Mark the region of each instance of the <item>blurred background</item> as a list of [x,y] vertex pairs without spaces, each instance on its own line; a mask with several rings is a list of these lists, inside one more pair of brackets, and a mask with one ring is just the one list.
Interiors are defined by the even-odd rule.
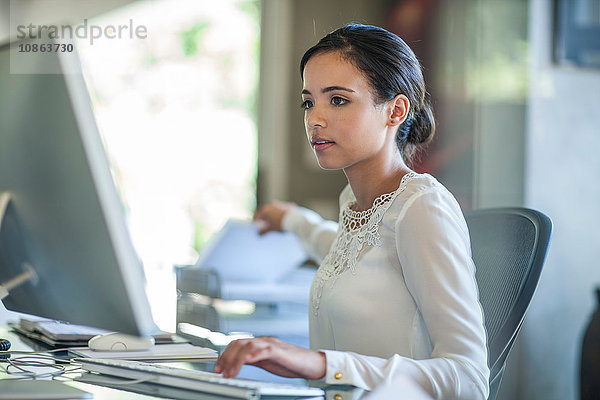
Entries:
[[249,219],[258,205],[273,199],[289,200],[314,209],[330,219],[337,219],[337,197],[346,182],[342,172],[320,171],[305,138],[300,105],[301,83],[297,66],[303,52],[330,31],[348,22],[377,24],[399,35],[411,46],[422,63],[438,126],[437,137],[412,165],[416,170],[433,174],[455,194],[464,210],[501,206],[526,206],[541,210],[553,219],[554,231],[540,284],[509,362],[499,399],[572,399],[577,398],[581,337],[595,305],[594,288],[600,285],[600,156],[600,0],[105,0],[0,0],[0,41],[9,40],[12,23],[64,24],[133,24],[147,27],[146,38],[80,39],[78,46],[96,116],[127,214],[134,243],[144,263],[153,305],[158,308],[158,323],[167,330],[175,321],[173,265],[194,263],[206,242],[230,218]]

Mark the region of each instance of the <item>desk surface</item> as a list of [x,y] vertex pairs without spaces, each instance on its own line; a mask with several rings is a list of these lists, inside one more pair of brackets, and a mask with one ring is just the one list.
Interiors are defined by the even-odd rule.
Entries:
[[[92,380],[101,378],[95,375],[75,373],[64,377],[55,378],[64,383],[93,394],[93,398],[102,400],[147,399],[169,398],[186,400],[191,399],[216,400],[230,399],[227,397],[193,392],[146,383],[123,386],[116,385],[109,387],[103,385],[87,383],[70,379],[77,377],[85,379],[86,377]],[[8,329],[7,325],[0,325],[0,337],[10,340],[12,344],[11,349],[24,351],[37,350],[42,351],[42,348]],[[240,374],[241,378],[255,379],[276,382],[280,381],[288,383],[292,380],[275,376],[256,367],[244,366]],[[339,387],[326,388],[326,398],[358,399],[362,396],[363,391],[355,388]],[[215,361],[194,363],[193,368],[211,371]],[[0,370],[0,385],[3,379],[8,379],[12,377]],[[176,366],[193,367],[188,363],[177,363]],[[3,371],[6,364],[0,364]],[[111,382],[115,380],[111,377],[107,377]],[[277,399],[269,396],[269,400]]]

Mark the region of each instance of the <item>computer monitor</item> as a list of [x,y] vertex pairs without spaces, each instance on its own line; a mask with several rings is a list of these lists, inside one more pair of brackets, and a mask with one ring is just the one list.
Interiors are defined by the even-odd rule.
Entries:
[[141,336],[148,336],[157,333],[146,294],[142,264],[135,252],[125,223],[123,206],[118,195],[95,121],[87,89],[75,51],[29,52],[19,59],[21,67],[48,71],[59,70],[65,73],[18,74],[10,71],[11,49],[18,52],[18,42],[0,45],[0,204],[0,280],[0,284],[12,281],[32,269],[38,277],[14,286],[2,301],[8,310]]

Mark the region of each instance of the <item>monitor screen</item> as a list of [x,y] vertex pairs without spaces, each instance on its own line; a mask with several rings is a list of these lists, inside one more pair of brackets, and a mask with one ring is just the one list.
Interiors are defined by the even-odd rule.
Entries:
[[134,250],[125,222],[123,207],[114,184],[105,152],[98,131],[76,51],[68,51],[30,52],[20,57],[19,66],[24,71],[36,69],[55,73],[19,73],[11,68],[11,48],[14,53],[23,42],[0,45],[0,199],[5,199],[4,211],[0,218],[0,285],[32,268],[38,277],[12,289],[2,303],[9,310],[136,335],[149,335],[156,332],[145,290],[145,282],[142,265]]

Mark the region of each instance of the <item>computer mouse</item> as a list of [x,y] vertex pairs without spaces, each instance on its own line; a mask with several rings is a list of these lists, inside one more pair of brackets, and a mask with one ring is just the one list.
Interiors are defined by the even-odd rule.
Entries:
[[115,332],[113,333],[104,334],[95,336],[88,341],[88,347],[92,350],[96,351],[111,352],[141,351],[148,350],[156,343],[153,337],[139,337]]

